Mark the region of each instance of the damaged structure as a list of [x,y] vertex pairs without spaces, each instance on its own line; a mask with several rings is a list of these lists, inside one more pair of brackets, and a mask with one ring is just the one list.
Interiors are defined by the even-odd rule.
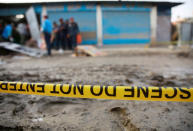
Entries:
[[[0,51],[3,49],[15,52],[21,53],[29,56],[36,57],[40,57],[44,55],[45,55],[45,51],[39,50],[41,49],[32,48],[25,46],[20,45],[15,43],[5,42],[0,42]],[[1,56],[1,52],[0,54]]]
[[171,8],[182,3],[183,2],[171,0],[134,0],[119,0],[107,1],[101,0],[85,1],[67,0],[69,1],[55,0],[47,2],[43,0],[38,3],[33,3],[29,1],[26,3],[7,3],[5,2],[0,4],[0,16],[7,16],[21,14],[25,14],[25,12],[32,4],[39,19],[39,23],[41,23],[41,15],[46,11],[48,15],[51,22],[58,21],[61,17],[65,20],[71,18],[69,17],[74,17],[75,21],[79,24],[79,26],[83,41],[82,44],[94,45],[99,46],[117,44],[144,44],[160,42],[169,42],[171,39]]

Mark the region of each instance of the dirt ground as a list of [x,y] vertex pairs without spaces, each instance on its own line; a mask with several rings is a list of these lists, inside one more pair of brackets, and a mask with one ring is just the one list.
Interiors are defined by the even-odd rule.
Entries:
[[[0,94],[0,131],[8,131],[6,130],[36,131],[42,130],[49,131],[106,131],[188,131],[193,131],[193,103],[177,102],[162,102],[140,101],[103,100],[66,98],[30,95],[4,94]],[[39,82],[54,83],[87,84],[114,85],[139,85],[168,86],[185,86],[192,87],[193,83],[193,57],[188,57],[186,53],[177,53],[173,51],[165,51],[150,51],[144,50],[139,52],[137,51],[116,51],[108,52],[108,56],[98,57],[85,57],[73,58],[69,56],[70,52],[60,55],[55,55],[51,57],[35,58],[24,56],[0,56],[0,80],[7,81]]]

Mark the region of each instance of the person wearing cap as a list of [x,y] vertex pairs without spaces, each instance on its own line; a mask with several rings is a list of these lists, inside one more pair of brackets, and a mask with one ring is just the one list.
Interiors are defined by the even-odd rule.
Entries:
[[44,35],[46,43],[48,54],[50,57],[51,53],[51,37],[52,29],[52,25],[49,19],[48,20],[48,16],[44,16],[44,19],[46,20],[44,20],[42,28]]

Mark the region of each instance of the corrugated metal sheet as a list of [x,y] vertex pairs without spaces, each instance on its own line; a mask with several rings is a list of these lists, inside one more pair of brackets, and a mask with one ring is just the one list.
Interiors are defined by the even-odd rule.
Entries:
[[181,34],[181,41],[186,42],[193,41],[193,23],[187,23],[183,22],[182,24],[181,22],[180,36]]
[[149,43],[150,41],[150,10],[149,8],[139,7],[131,7],[127,8],[121,7],[104,7],[102,8],[103,12],[103,43],[106,44],[133,44],[137,43],[140,44]]
[[96,1],[100,2],[107,1],[112,2],[110,1],[114,2],[113,1],[115,2],[117,1],[121,1],[136,2],[163,2],[178,3],[182,3],[185,1],[183,0],[0,0],[0,3],[40,3],[55,2],[91,2],[95,1],[98,2]]
[[167,42],[171,40],[171,21],[170,23],[171,17],[167,15],[158,15],[157,20],[157,41],[160,42]]
[[171,39],[171,10],[170,8],[166,8],[158,6],[157,22],[157,41],[159,42],[163,42],[170,41]]

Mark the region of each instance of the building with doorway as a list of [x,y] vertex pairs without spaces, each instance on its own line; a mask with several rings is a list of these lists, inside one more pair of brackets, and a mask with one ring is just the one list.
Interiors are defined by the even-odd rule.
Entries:
[[60,18],[67,19],[73,17],[77,23],[78,23],[83,40],[83,44],[87,44],[101,46],[105,45],[120,44],[144,44],[160,42],[167,42],[171,40],[171,8],[182,3],[172,0],[134,0],[136,1],[128,0],[115,0],[109,1],[99,0],[78,2],[75,0],[61,1],[63,0],[55,0],[46,2],[42,1],[41,3],[23,3],[19,4],[15,3],[0,3],[0,17],[13,15],[24,14],[27,9],[31,6],[33,6],[41,24],[41,13],[46,10],[50,20],[53,22],[56,21],[57,23]]

